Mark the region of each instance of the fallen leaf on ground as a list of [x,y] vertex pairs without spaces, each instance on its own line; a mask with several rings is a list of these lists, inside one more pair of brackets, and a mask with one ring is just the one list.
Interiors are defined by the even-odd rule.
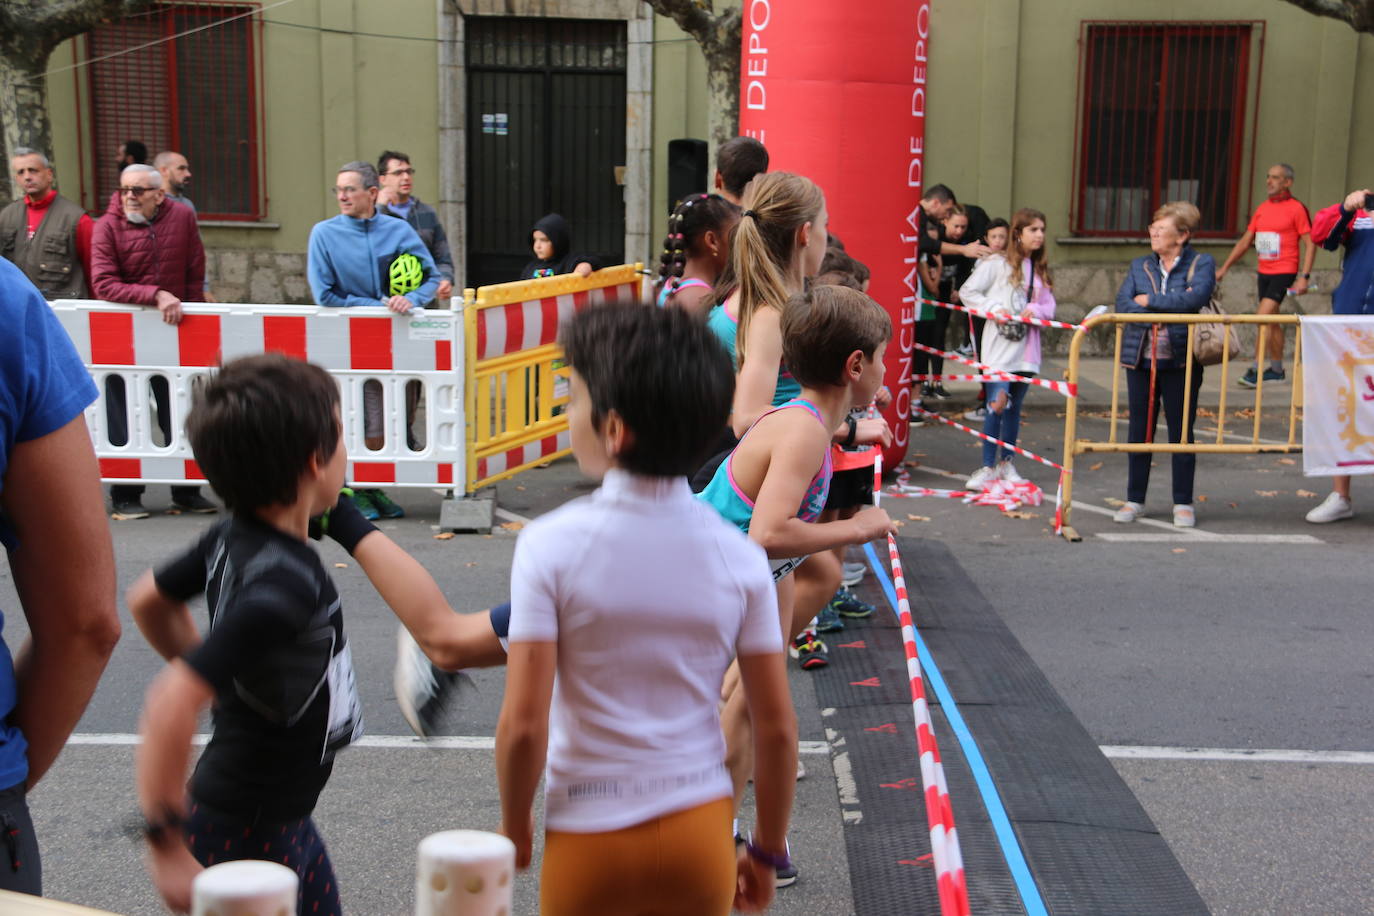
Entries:
[[1304,489],[1297,490],[1295,495],[1300,498],[1307,498],[1305,499],[1317,498],[1319,494],[1315,492]]
[[1238,507],[1238,504],[1235,502],[1231,502],[1227,504],[1230,508],[1234,509]]
[[522,485],[518,485],[514,488],[518,491],[525,491],[526,487]]
[[345,563],[335,563],[333,568],[340,569],[345,569],[349,568],[349,565]]
[[1097,462],[1090,466],[1089,471],[1095,471],[1100,470],[1103,466],[1103,462]]
[[1199,407],[1197,410],[1197,415],[1204,418],[1216,418],[1216,412],[1206,408]]
[[524,523],[513,521],[511,522],[502,523],[499,527],[505,530],[512,531],[518,531],[524,528]]
[[433,539],[442,540],[446,540],[453,539],[456,535],[452,532],[443,532],[433,535]]
[[931,518],[926,516],[912,514],[908,514],[907,519],[914,521],[923,522],[927,522],[931,521]]
[[1207,502],[1208,498],[1206,495],[1198,495],[1196,499],[1200,502]]
[[1233,415],[1237,418],[1242,419],[1249,419],[1254,417],[1254,410],[1251,408],[1246,408],[1241,410],[1235,411]]
[[183,512],[179,509],[174,508],[170,508],[165,511],[165,515],[172,516],[179,516]]
[[1275,490],[1256,490],[1255,493],[1262,497],[1271,498],[1277,495],[1279,491]]
[[1295,465],[1296,461],[1291,458],[1280,458],[1278,460],[1280,464],[1289,465]]
[[1118,498],[1108,497],[1102,501],[1109,506],[1116,507],[1120,507],[1124,505],[1125,501]]
[[473,561],[474,562],[469,562],[465,563],[465,568],[472,568],[478,566],[477,562]]
[[1010,510],[1003,513],[1007,517],[1017,519],[1030,519],[1038,517],[1038,513]]
[[905,522],[893,519],[892,522],[893,526],[900,528],[905,526]]
[[1172,552],[1176,554],[1186,553],[1188,549],[1184,548],[1172,548]]

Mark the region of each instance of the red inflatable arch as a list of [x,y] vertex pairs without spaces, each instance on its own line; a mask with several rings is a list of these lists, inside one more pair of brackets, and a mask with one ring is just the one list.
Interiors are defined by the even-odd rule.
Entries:
[[758,138],[769,149],[770,169],[805,174],[825,190],[832,231],[842,238],[849,253],[872,268],[870,295],[887,309],[894,323],[894,339],[888,346],[886,381],[895,398],[885,414],[894,429],[894,445],[884,452],[884,467],[896,467],[906,454],[916,313],[916,224],[923,180],[926,79],[930,26],[930,0],[866,0],[862,3],[838,3],[833,0],[743,0],[740,133]]

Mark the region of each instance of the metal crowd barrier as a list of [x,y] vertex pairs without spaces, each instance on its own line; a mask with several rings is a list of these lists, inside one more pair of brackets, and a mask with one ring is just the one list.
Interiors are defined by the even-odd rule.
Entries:
[[1198,325],[1218,323],[1229,325],[1258,325],[1259,352],[1264,353],[1270,325],[1298,327],[1298,315],[1219,315],[1169,314],[1167,322],[1160,322],[1160,316],[1136,313],[1107,313],[1088,317],[1071,341],[1067,381],[1076,390],[1079,380],[1080,353],[1085,339],[1096,327],[1111,326],[1114,330],[1112,393],[1106,440],[1081,438],[1078,430],[1079,398],[1067,400],[1064,436],[1062,514],[1062,535],[1073,542],[1082,539],[1071,524],[1072,496],[1077,456],[1090,453],[1214,453],[1237,454],[1294,453],[1303,451],[1299,426],[1302,401],[1302,353],[1301,334],[1297,333],[1290,377],[1292,396],[1288,411],[1286,441],[1264,440],[1260,436],[1264,391],[1262,372],[1247,406],[1253,411],[1248,436],[1226,430],[1231,366],[1236,363],[1250,365],[1253,353],[1245,347],[1234,361],[1224,357],[1221,363],[1207,368],[1206,373],[1220,372],[1220,391],[1216,411],[1216,431],[1212,441],[1188,442],[1194,364],[1191,360],[1185,371],[1182,440],[1177,443],[1163,442],[1133,443],[1120,440],[1117,424],[1126,417],[1119,408],[1123,368],[1120,361],[1125,324],[1188,324],[1188,352],[1192,352]]

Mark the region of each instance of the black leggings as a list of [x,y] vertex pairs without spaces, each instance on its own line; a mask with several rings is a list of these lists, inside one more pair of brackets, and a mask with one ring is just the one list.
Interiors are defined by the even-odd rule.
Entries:
[[[935,313],[933,318],[927,321],[918,321],[916,334],[918,342],[941,351],[945,350],[951,310],[940,307],[933,307]],[[917,351],[914,362],[916,375],[928,373],[936,375],[943,374],[944,357]],[[927,384],[936,385],[941,382],[930,382]]]
[[[1153,417],[1157,426],[1161,403],[1166,421],[1169,443],[1181,442],[1183,406],[1185,386],[1185,368],[1157,370]],[[1145,442],[1149,427],[1150,397],[1150,369],[1126,368],[1129,414],[1128,442]],[[1173,453],[1171,457],[1173,500],[1175,504],[1192,505],[1193,499],[1196,454]],[[1144,504],[1148,486],[1152,455],[1148,453],[1129,453],[1127,501]],[[1188,442],[1193,442],[1199,390],[1202,382],[1203,371],[1200,365],[1194,364],[1188,423]]]

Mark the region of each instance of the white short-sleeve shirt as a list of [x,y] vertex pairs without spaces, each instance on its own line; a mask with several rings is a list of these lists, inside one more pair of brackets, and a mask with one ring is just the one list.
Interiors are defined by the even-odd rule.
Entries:
[[783,640],[770,568],[764,551],[692,494],[685,478],[653,478],[612,470],[600,489],[532,522],[521,532],[512,567],[510,642],[557,642],[557,668],[551,714],[546,784],[546,826],[573,833],[612,831],[732,795],[718,711],[722,677],[734,656],[782,652]]

